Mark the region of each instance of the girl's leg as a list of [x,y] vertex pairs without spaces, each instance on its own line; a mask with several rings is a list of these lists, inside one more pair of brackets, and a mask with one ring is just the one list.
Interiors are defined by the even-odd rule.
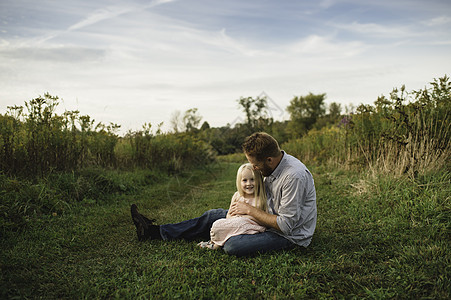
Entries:
[[230,255],[234,255],[238,257],[245,256],[249,256],[258,253],[263,253],[271,251],[285,249],[290,248],[296,246],[292,242],[285,238],[273,232],[269,231],[264,231],[266,232],[248,235],[241,235],[230,237],[226,242],[223,247],[225,252]]
[[227,210],[221,209],[214,209],[206,212],[200,217],[181,222],[180,223],[161,225],[160,228],[160,233],[164,241],[165,240],[174,240],[179,239],[192,240],[199,239],[210,240],[210,230],[213,223],[218,219],[225,218],[227,214]]

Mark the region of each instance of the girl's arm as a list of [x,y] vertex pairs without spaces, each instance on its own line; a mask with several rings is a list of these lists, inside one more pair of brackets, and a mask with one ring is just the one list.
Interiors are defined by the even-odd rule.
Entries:
[[226,218],[231,218],[232,216],[230,214],[231,208],[234,203],[239,199],[239,194],[237,191],[232,197],[231,202],[229,208],[229,210],[226,216]]

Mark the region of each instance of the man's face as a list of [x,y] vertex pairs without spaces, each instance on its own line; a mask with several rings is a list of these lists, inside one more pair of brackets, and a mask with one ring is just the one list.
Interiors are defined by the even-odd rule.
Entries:
[[251,156],[248,156],[246,153],[246,157],[251,165],[253,166],[254,170],[256,170],[260,172],[264,177],[270,176],[272,174],[273,170],[270,166],[267,160],[263,161],[258,161],[255,157]]

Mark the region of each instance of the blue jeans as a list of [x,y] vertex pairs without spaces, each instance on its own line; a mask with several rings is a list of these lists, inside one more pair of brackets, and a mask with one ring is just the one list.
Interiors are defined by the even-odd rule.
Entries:
[[[227,240],[223,247],[224,251],[228,254],[238,256],[248,256],[258,252],[261,253],[289,248],[295,245],[292,242],[281,236],[271,231],[266,231],[266,232],[249,235],[245,235],[233,236]],[[214,222],[219,219],[226,218],[227,210],[221,209],[214,209],[206,212],[200,217],[178,223],[162,225],[160,227],[160,232],[163,240],[172,240],[183,239],[192,241],[197,239],[210,240],[210,230]]]

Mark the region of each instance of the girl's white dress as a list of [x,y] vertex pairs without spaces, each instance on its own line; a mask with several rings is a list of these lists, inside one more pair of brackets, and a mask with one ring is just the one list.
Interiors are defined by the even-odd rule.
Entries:
[[[256,222],[248,217],[242,216],[235,216],[228,218],[220,219],[214,222],[211,229],[210,233],[211,241],[220,246],[223,246],[224,244],[230,237],[245,234],[254,234],[264,232],[266,229],[266,227],[260,225]],[[249,199],[244,198],[237,192],[232,196],[232,201],[239,201],[244,202],[250,205],[255,206],[255,198]]]

